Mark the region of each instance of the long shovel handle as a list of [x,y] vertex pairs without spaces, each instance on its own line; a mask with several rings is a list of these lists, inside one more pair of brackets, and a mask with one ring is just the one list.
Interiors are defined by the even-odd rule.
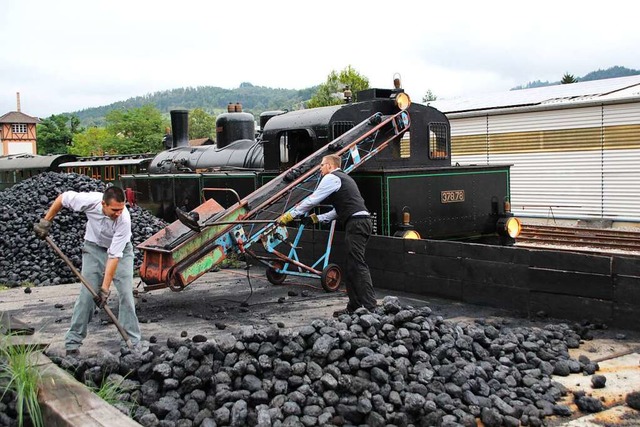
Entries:
[[[98,297],[96,293],[88,282],[76,268],[69,259],[53,241],[50,236],[46,236],[45,240],[67,265],[75,275],[79,278],[81,282],[93,297]],[[119,323],[108,305],[104,304],[103,308],[120,333],[128,348],[132,349],[133,345],[126,332]]]

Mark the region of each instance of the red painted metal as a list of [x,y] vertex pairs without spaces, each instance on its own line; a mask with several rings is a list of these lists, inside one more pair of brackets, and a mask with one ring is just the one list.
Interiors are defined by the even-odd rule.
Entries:
[[[168,272],[180,260],[174,258],[174,252],[170,245],[174,243],[182,237],[186,235],[192,231],[179,221],[175,221],[138,246],[143,252],[143,262],[140,269],[140,275],[148,286],[159,285],[164,288],[166,283]],[[209,199],[193,210],[200,215],[200,218],[209,218],[225,209],[213,199]]]

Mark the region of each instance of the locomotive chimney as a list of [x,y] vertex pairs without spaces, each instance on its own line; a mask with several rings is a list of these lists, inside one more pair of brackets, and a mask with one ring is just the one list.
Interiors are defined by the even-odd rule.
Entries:
[[16,93],[17,97],[17,112],[21,112],[20,94],[19,92],[18,92]]
[[171,122],[173,139],[172,148],[187,146],[189,145],[188,130],[188,110],[170,110]]

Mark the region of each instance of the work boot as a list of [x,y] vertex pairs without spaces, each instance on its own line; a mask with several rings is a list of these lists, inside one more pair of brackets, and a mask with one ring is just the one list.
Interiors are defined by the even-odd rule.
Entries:
[[80,350],[76,348],[77,349],[67,349],[66,352],[66,357],[78,357],[80,354]]
[[333,312],[333,317],[337,317],[336,318],[344,314],[348,314],[349,315],[353,313],[353,311],[347,308],[339,310]]

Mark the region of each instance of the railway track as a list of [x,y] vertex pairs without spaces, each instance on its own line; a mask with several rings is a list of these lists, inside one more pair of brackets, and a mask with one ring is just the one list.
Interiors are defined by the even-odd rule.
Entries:
[[596,253],[619,253],[627,255],[640,257],[640,231],[629,231],[625,230],[551,226],[524,224],[520,235],[517,239],[517,246],[538,248],[542,247],[547,248],[551,247],[555,250],[563,250]]

